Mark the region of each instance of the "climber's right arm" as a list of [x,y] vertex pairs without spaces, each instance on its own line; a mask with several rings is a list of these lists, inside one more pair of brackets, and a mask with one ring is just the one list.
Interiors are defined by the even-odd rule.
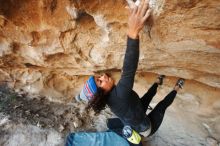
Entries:
[[138,6],[134,5],[134,7],[129,9],[130,12],[128,22],[128,29],[127,36],[128,34],[127,43],[127,47],[126,51],[123,65],[121,78],[119,82],[127,87],[132,89],[134,81],[135,73],[137,69],[139,57],[139,33],[143,27],[145,22],[149,16],[151,11],[150,10],[148,6],[148,0],[142,0],[141,4]]

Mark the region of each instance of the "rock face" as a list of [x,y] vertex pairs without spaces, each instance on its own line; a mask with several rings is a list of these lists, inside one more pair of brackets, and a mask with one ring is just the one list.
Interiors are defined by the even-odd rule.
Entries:
[[[61,1],[53,0],[41,0],[37,1],[31,0],[17,0],[7,1],[1,0],[0,13],[0,44],[1,68],[3,72],[13,75],[13,71],[24,73],[25,71],[29,72],[38,71],[41,77],[45,77],[45,72],[50,71],[58,72],[59,71],[69,74],[80,75],[90,74],[95,71],[111,69],[121,69],[126,41],[126,30],[127,12],[125,8],[126,1],[102,1],[86,0],[77,1],[65,0]],[[220,31],[220,19],[219,10],[220,4],[218,0],[189,0],[179,1],[151,0],[150,3],[154,11],[152,18],[148,23],[141,35],[141,54],[140,58],[139,71],[146,72],[162,73],[167,75],[192,79],[211,86],[220,88],[220,67],[219,63],[220,57]]]
[[[51,80],[57,80],[61,74],[69,75],[77,77],[90,74],[102,70],[121,69],[125,49],[126,39],[126,30],[127,12],[125,8],[127,2],[122,0],[118,1],[111,0],[107,2],[99,0],[99,1],[86,0],[76,1],[67,0],[59,1],[55,0],[25,1],[16,0],[10,1],[1,0],[0,13],[0,56],[1,80],[13,81],[16,84],[28,85],[38,84],[41,88],[45,88]],[[216,0],[205,0],[201,1],[197,0],[192,1],[190,0],[177,1],[151,0],[150,5],[154,10],[152,17],[151,17],[141,35],[141,50],[140,61],[138,71],[142,72],[161,73],[171,76],[182,77],[190,80],[194,80],[210,86],[220,88],[220,30],[220,16],[219,11],[220,3]],[[39,88],[34,89],[37,93],[41,92]],[[56,87],[56,82],[52,84]]]
[[[128,13],[125,7],[127,3],[125,0],[57,0],[0,0],[0,82],[6,82],[13,88],[17,89],[18,92],[24,91],[33,94],[46,96],[49,100],[61,102],[71,100],[74,95],[78,94],[87,76],[96,72],[111,71],[114,77],[118,79],[124,56],[126,45],[126,41],[127,19]],[[219,121],[219,117],[213,118],[220,113],[220,15],[220,5],[219,0],[150,0],[150,5],[154,11],[146,26],[140,35],[140,55],[138,71],[138,78],[136,83],[140,93],[145,85],[144,79],[151,82],[156,74],[164,74],[168,76],[168,80],[166,84],[169,87],[174,84],[177,78],[181,77],[186,79],[186,86],[183,92],[185,96],[190,98],[182,99],[190,110],[196,107],[192,104],[187,104],[188,100],[192,103],[191,94],[196,97],[195,103],[198,103],[198,109],[194,112],[200,115],[209,117],[214,121]],[[219,140],[220,129],[218,124],[209,121],[210,125],[216,130],[212,136]],[[207,130],[210,127],[205,126]]]

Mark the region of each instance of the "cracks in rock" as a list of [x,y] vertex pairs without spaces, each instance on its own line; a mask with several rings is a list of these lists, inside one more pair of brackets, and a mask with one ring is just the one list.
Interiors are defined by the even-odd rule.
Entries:
[[146,23],[146,24],[143,30],[147,33],[150,39],[152,39],[151,32],[151,30],[153,26],[153,16],[150,16],[147,22]]
[[58,4],[57,5],[57,0],[50,0],[48,1],[43,1],[41,2],[40,0],[40,2],[44,9],[50,12],[51,14],[52,15],[56,9]]
[[89,65],[94,65],[94,62],[89,58],[91,57],[87,57],[82,51],[82,50],[75,45],[74,44],[74,48],[77,48],[75,49],[79,51],[76,52],[78,53],[73,55],[77,55],[73,57],[75,57],[75,61],[79,64],[82,62],[87,62],[91,64]]
[[76,9],[74,8],[66,7],[67,12],[71,15],[74,20],[77,20],[78,16],[78,13]]
[[[60,44],[64,51],[64,53],[68,53],[68,49],[67,46],[64,45],[69,45],[70,42],[71,45],[72,41],[73,43],[76,37],[76,33],[74,33],[74,29],[70,29],[63,32],[60,32],[59,38]],[[65,41],[67,36],[69,36],[67,37],[73,39],[69,42],[69,40],[68,40],[67,44]]]
[[30,68],[37,68],[41,66],[34,65],[30,63],[24,63],[25,67]]
[[[86,11],[85,11],[83,12],[82,12],[80,17],[79,16],[79,20],[83,15],[87,15],[91,17],[92,17],[93,21],[95,22],[96,26],[97,27],[101,29],[102,33],[99,37],[99,38],[100,39],[96,45],[95,43],[93,49],[96,49],[101,47],[104,48],[108,46],[109,36],[110,31],[108,25],[107,21],[105,20],[105,16],[100,13],[90,13]],[[93,37],[92,33],[91,35],[91,39]],[[90,56],[93,57],[95,56]],[[96,55],[97,57],[97,54]]]
[[10,47],[12,48],[12,52],[16,54],[19,52],[20,48],[20,43],[16,42],[12,42]]
[[156,16],[160,16],[158,15],[162,12],[164,4],[164,0],[150,0],[149,3],[150,7],[153,11],[151,15],[148,19],[144,28],[145,33],[147,33],[149,38],[152,39],[151,30],[154,24],[154,17]]
[[39,32],[35,31],[32,31],[31,33],[32,37],[32,41],[30,42],[31,46],[33,46],[37,45],[40,39],[40,35]]
[[[103,52],[97,52],[100,47],[105,48],[108,46],[109,36],[110,31],[108,25],[108,24],[104,17],[101,13],[99,14],[91,14],[91,13],[84,10],[74,10],[78,13],[73,15],[77,15],[77,18],[75,18],[76,24],[78,24],[76,28],[75,29],[75,36],[70,43],[76,50],[76,54],[77,54],[80,56],[76,58],[76,62],[79,63],[79,62],[81,59],[81,58],[85,61],[89,62],[92,65],[96,64],[92,60],[98,61],[97,62],[97,63],[101,64],[100,60],[101,61],[105,59],[102,59],[105,54],[105,50],[103,48]],[[90,55],[86,56],[81,49],[75,42],[78,35],[82,34],[83,37],[83,32],[77,32],[80,31],[81,23],[86,23],[86,24],[88,31],[85,33],[89,34],[90,38],[93,38],[95,34],[90,33],[94,31],[99,35],[97,39],[95,39],[97,43],[93,43],[93,40],[92,42],[89,51],[88,50],[89,54]],[[101,33],[100,35],[98,31],[97,33],[97,29],[98,27],[100,31],[101,29]],[[63,48],[65,48],[64,44],[63,46],[62,44]]]
[[55,10],[57,6],[57,0],[52,0],[50,6],[51,13],[52,15]]
[[176,6],[178,6],[185,9],[190,9],[196,7],[197,3],[198,5],[199,0],[188,0],[186,1],[179,1],[178,5]]
[[[166,74],[173,74],[173,75],[181,73],[178,77],[184,77],[182,78],[189,77],[187,78],[201,83],[205,85],[207,85],[211,87],[215,87],[219,88],[218,80],[217,80],[220,76],[217,74],[205,72],[205,73],[201,71],[197,70],[194,68],[184,67],[174,66],[158,65],[159,66],[155,66],[148,69],[148,71],[158,72],[159,71],[163,71],[168,73]],[[202,78],[207,78],[205,77],[214,78],[208,82]]]
[[205,72],[205,73],[201,71],[194,68],[193,69],[189,67],[184,67],[176,66],[162,65],[159,65],[152,67],[148,70],[155,70],[165,68],[170,68],[170,67],[182,70],[188,70],[196,73],[197,74],[209,74],[210,76],[210,74],[214,76],[219,76],[219,74],[212,73],[210,72]]
[[196,26],[192,28],[194,29],[198,29],[206,31],[219,31],[220,30],[220,26],[218,27],[210,27],[200,26]]
[[91,65],[93,65],[94,64],[92,60],[84,54],[80,47],[78,47],[75,43],[77,35],[77,32],[73,29],[69,30],[68,30],[64,32],[61,32],[60,37],[59,35],[59,39],[62,49],[63,47],[64,53],[62,53],[67,55],[69,54],[74,57],[75,61],[79,64],[84,65],[83,61],[84,62],[86,62],[90,64]]
[[0,15],[0,27],[1,29],[6,25],[8,20],[2,15]]
[[105,19],[104,15],[100,14],[91,14],[92,17],[93,15],[94,20],[98,27],[100,27],[102,31],[102,35],[99,37],[100,39],[99,43],[95,45],[98,47],[100,47],[100,46],[104,48],[107,47],[108,44],[107,43],[109,40],[109,36],[110,30],[109,30],[107,21]]
[[94,72],[94,73],[98,73],[109,72],[121,72],[121,69],[115,68],[111,68],[107,69],[99,69],[95,71]]

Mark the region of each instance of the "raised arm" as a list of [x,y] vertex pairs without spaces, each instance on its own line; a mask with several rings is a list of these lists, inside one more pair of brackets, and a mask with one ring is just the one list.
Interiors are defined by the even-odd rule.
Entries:
[[129,6],[129,8],[128,8],[130,12],[128,22],[128,30],[127,34],[128,36],[127,43],[127,47],[126,51],[123,65],[121,78],[119,82],[119,83],[124,85],[127,87],[132,89],[133,87],[135,73],[137,69],[139,57],[139,33],[143,27],[145,22],[149,16],[151,12],[151,11],[148,6],[148,0],[142,0],[142,1],[138,7],[133,1],[130,1]]

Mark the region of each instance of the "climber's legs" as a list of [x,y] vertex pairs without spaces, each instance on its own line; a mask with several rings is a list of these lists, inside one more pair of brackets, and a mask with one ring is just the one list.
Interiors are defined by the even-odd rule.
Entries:
[[141,102],[143,106],[145,112],[146,112],[151,101],[155,95],[156,94],[158,85],[162,85],[163,83],[163,79],[166,77],[163,75],[159,75],[156,81],[155,82],[150,88],[144,95],[141,99]]
[[179,79],[176,84],[173,91],[170,92],[163,100],[159,102],[156,106],[148,115],[149,118],[151,122],[151,133],[150,135],[154,134],[157,131],[161,124],[163,120],[164,115],[167,108],[171,105],[175,98],[178,90],[183,87],[184,81],[184,79]]
[[144,95],[141,99],[141,102],[143,106],[145,112],[146,112],[151,101],[155,95],[157,91],[158,84],[156,83],[154,83]]

